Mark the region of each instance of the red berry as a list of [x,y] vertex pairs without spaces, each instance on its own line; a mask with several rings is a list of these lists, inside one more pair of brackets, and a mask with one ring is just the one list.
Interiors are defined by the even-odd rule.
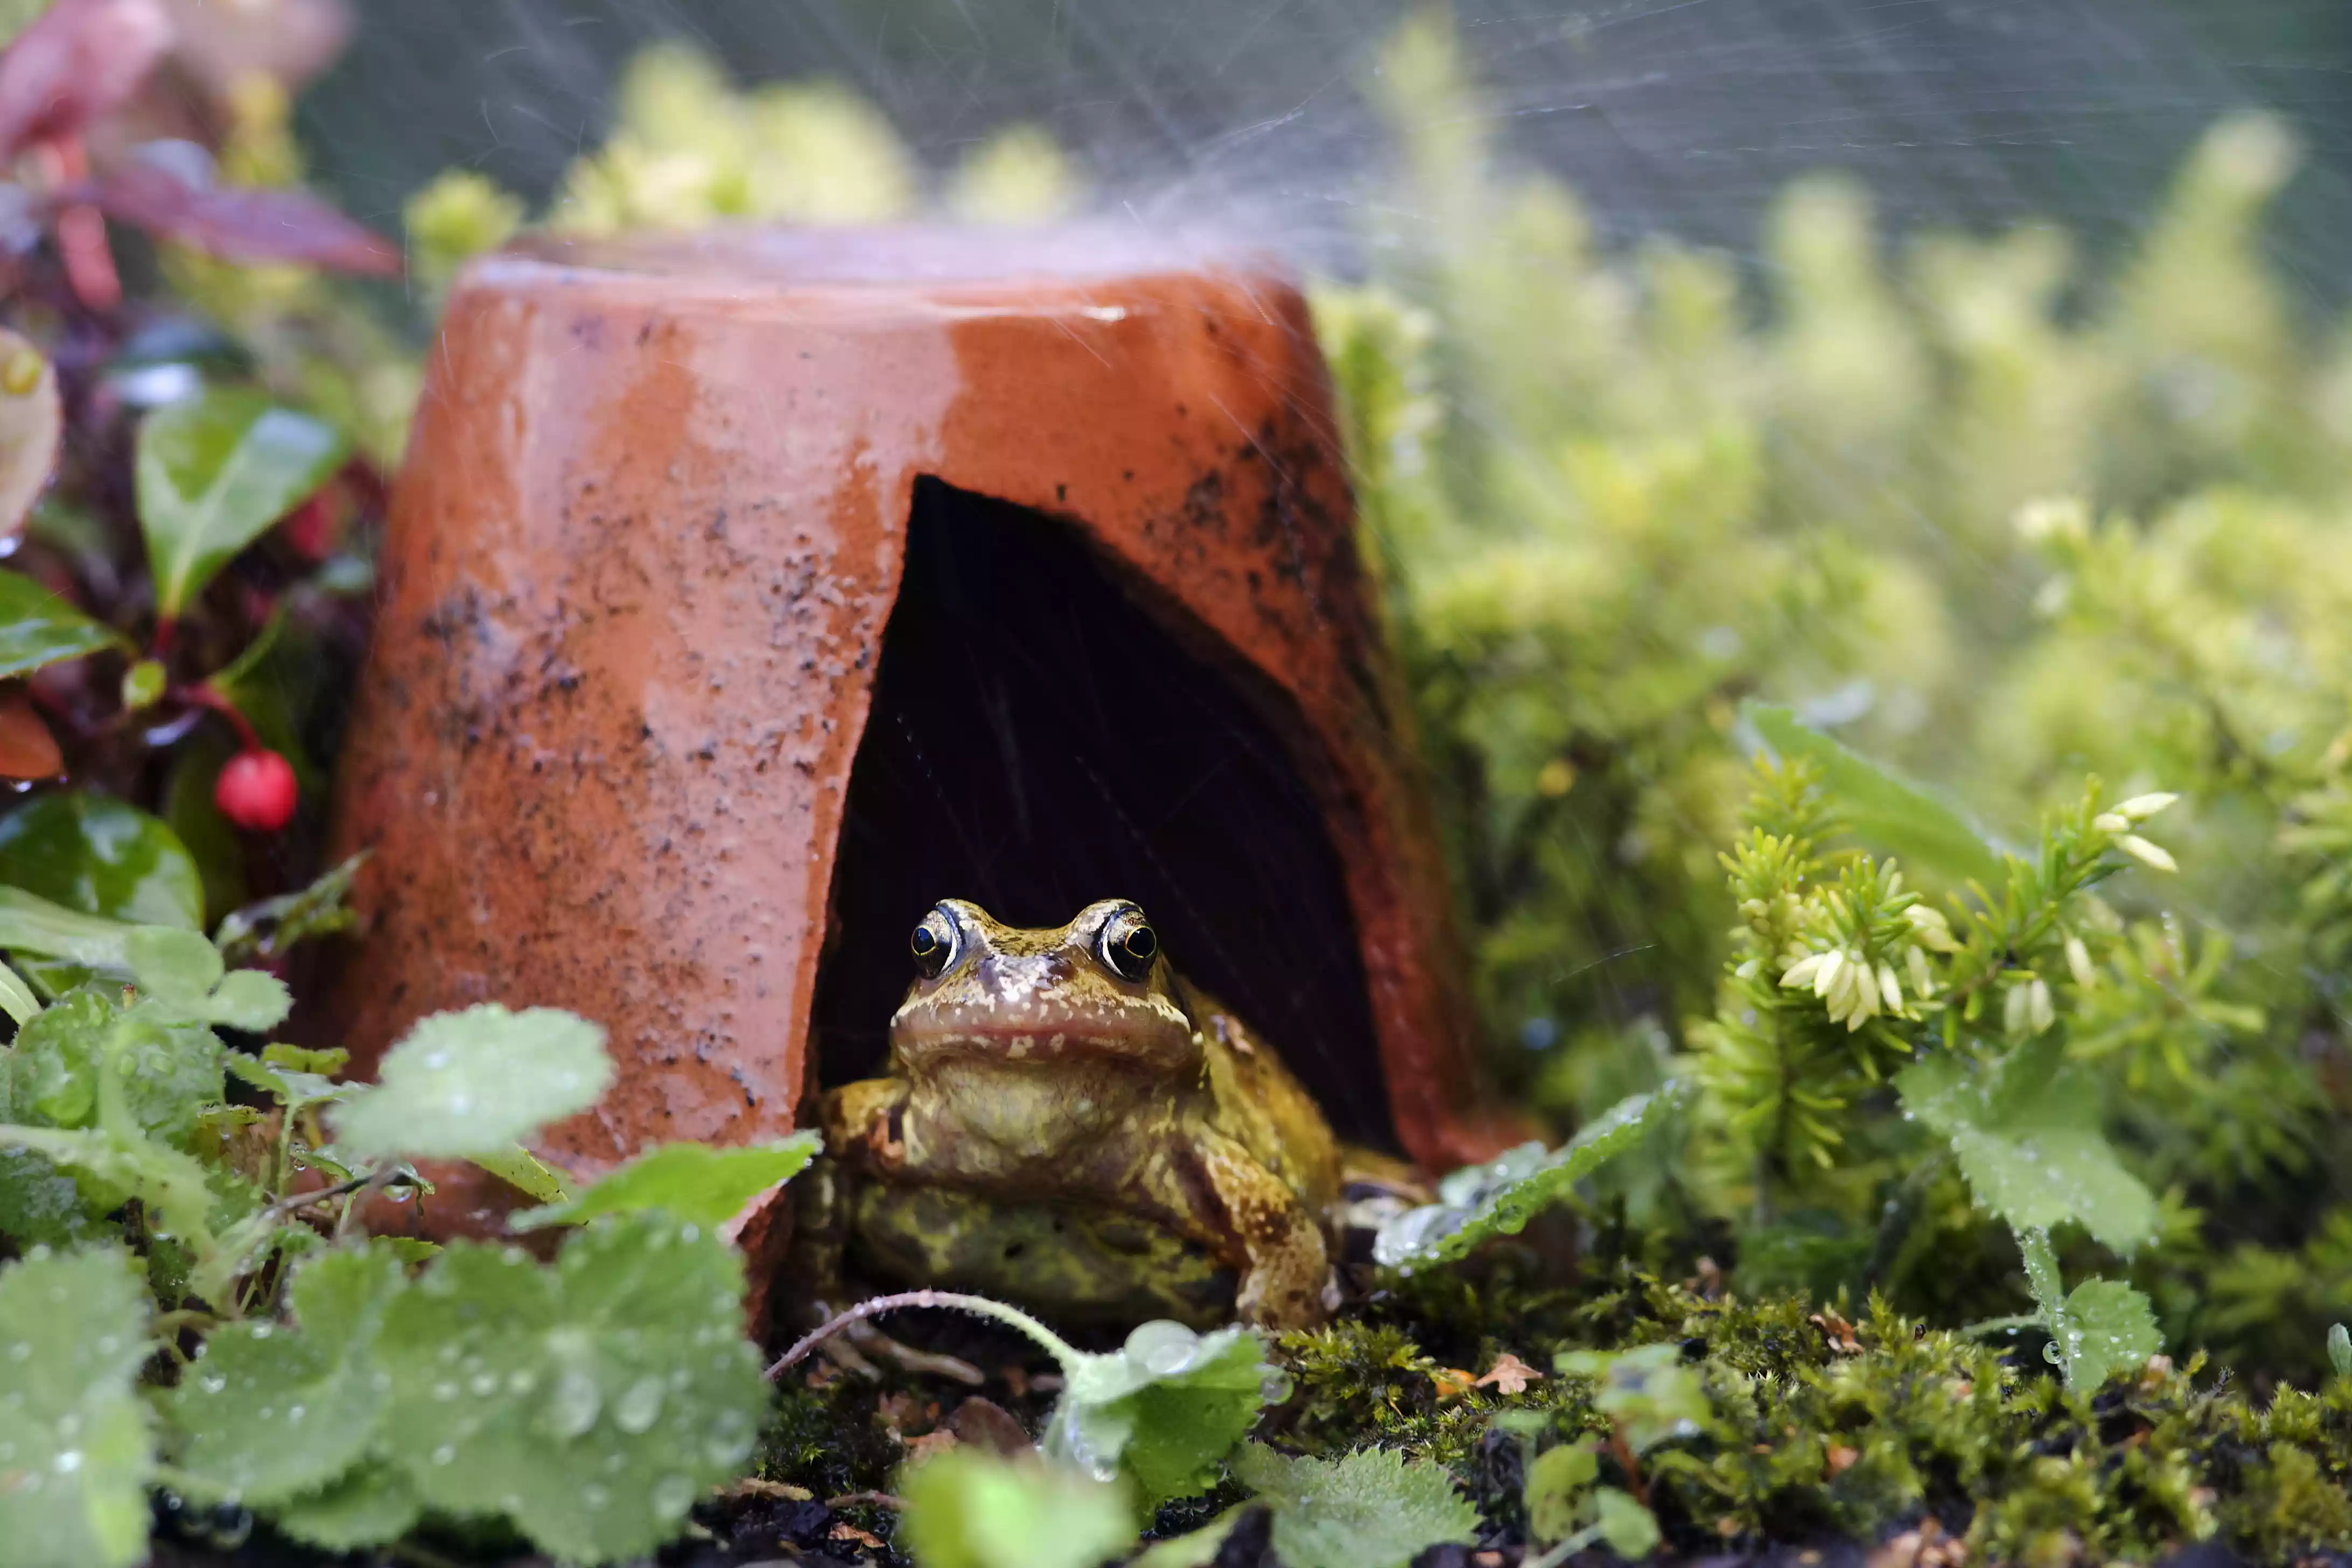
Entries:
[[241,752],[227,763],[220,773],[215,791],[215,805],[231,822],[248,829],[271,833],[284,826],[293,816],[299,795],[294,771],[285,758],[273,751],[256,749]]

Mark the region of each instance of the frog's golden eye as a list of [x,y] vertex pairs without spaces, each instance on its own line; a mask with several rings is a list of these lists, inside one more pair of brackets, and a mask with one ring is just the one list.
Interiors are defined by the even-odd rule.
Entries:
[[1158,947],[1156,933],[1145,921],[1140,910],[1131,908],[1120,912],[1106,924],[1099,941],[1099,953],[1104,963],[1118,976],[1134,983],[1148,979]]
[[936,978],[945,971],[955,956],[957,942],[955,927],[943,911],[935,909],[914,929],[909,940],[909,947],[919,971],[926,978]]

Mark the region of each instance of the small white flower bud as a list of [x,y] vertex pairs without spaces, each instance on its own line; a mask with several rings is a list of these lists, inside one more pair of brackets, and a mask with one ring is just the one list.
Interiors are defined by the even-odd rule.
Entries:
[[2179,798],[2176,793],[2157,792],[2132,797],[2115,806],[2116,813],[2135,823],[2145,821],[2162,812]]
[[2097,973],[2092,963],[2086,945],[2079,936],[2070,933],[2065,939],[2063,946],[2067,965],[2077,984],[2084,990],[2095,988],[2098,982]]
[[2032,1032],[2037,1035],[2050,1028],[2054,1021],[2054,1009],[2051,992],[2047,984],[2037,976],[2025,989],[2028,994],[2028,1019]]
[[1878,988],[1886,1011],[1890,1014],[1899,1014],[1903,1007],[1902,994],[1895,972],[1891,964],[1882,963],[1877,969]]
[[1804,957],[1790,966],[1781,975],[1781,984],[1792,988],[1810,986],[1814,983],[1823,962],[1830,955],[1817,952]]
[[2111,834],[2124,834],[2128,832],[2132,826],[2130,819],[2116,812],[2104,812],[2095,817],[2093,826],[2099,830]]
[[1927,948],[1945,952],[1957,951],[1958,945],[1948,921],[1941,912],[1925,904],[1912,904],[1902,912],[1913,927],[1916,939]]
[[2179,868],[2172,856],[2162,847],[2137,835],[2125,834],[2116,840],[2117,847],[2152,868],[2167,872],[2177,872]]
[[2030,1007],[2026,985],[2012,985],[2005,994],[2003,1011],[2003,1026],[2005,1033],[2011,1036],[2025,1034]]
[[1923,948],[1913,946],[1906,949],[1906,959],[1914,994],[1925,999],[1933,994],[1932,978]]
[[1840,976],[1845,959],[1843,952],[1834,950],[1822,955],[1822,963],[1814,976],[1814,989],[1816,995],[1825,1000],[1830,998]]

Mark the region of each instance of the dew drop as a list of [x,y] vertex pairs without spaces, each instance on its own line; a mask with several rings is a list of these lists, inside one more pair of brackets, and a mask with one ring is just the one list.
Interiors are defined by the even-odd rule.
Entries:
[[453,1463],[457,1453],[453,1445],[444,1444],[436,1447],[431,1454],[431,1461],[437,1466],[446,1466]]
[[487,1397],[496,1393],[499,1385],[499,1380],[495,1373],[478,1373],[470,1379],[467,1385],[471,1393],[479,1397]]
[[696,1489],[690,1478],[674,1474],[661,1478],[654,1486],[651,1499],[656,1518],[667,1520],[684,1513],[693,1503]]
[[659,1415],[664,1394],[663,1384],[657,1377],[646,1376],[632,1384],[614,1404],[614,1420],[623,1432],[633,1436],[644,1433],[654,1425]]
[[549,1405],[549,1425],[558,1437],[568,1439],[582,1436],[594,1426],[602,1406],[602,1394],[593,1377],[575,1367],[565,1370],[559,1379]]

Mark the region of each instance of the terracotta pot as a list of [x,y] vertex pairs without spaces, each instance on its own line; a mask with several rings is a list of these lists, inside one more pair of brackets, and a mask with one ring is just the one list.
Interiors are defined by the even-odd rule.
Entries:
[[376,848],[358,895],[373,931],[340,984],[340,1016],[361,1068],[422,1013],[485,1000],[565,1005],[608,1026],[620,1077],[602,1108],[546,1135],[551,1158],[592,1173],[659,1139],[740,1142],[783,1132],[817,1083],[870,1071],[909,973],[905,933],[938,897],[971,896],[1007,921],[1055,924],[1099,896],[1140,900],[1179,965],[1272,1037],[1349,1133],[1438,1168],[1487,1155],[1523,1131],[1480,1102],[1461,956],[1397,682],[1359,560],[1322,364],[1297,290],[1258,264],[1082,229],[1045,235],[756,233],[538,247],[476,263],[452,295],[390,519],[381,615],[340,780],[339,838]]

